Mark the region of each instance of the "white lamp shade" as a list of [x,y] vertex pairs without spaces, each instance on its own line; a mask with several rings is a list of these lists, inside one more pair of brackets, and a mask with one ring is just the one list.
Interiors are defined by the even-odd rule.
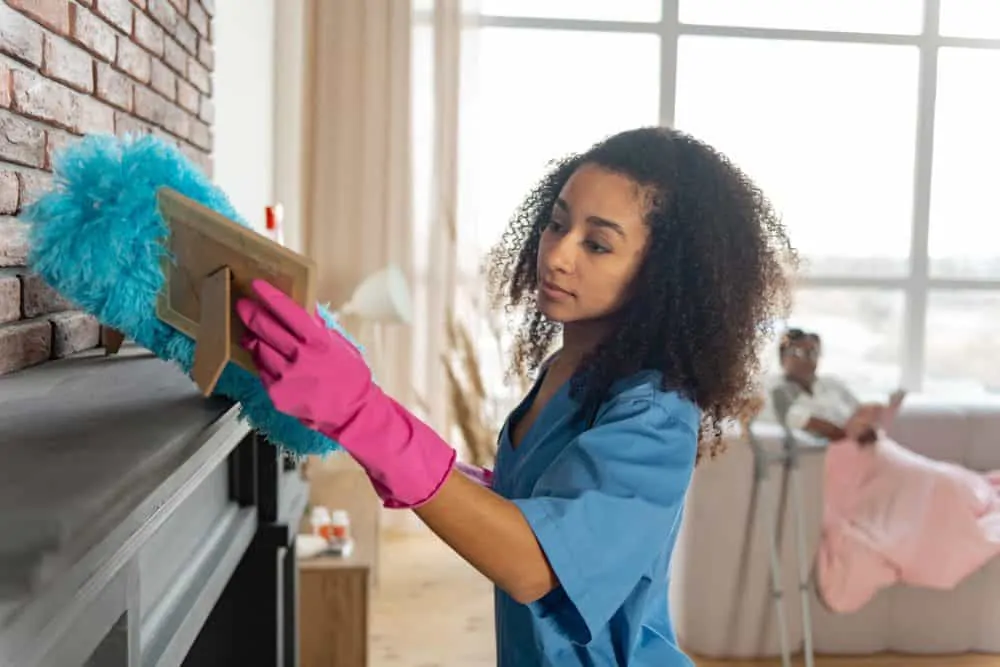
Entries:
[[405,277],[398,267],[391,265],[366,278],[356,289],[349,301],[340,311],[344,315],[356,316],[369,321],[396,324],[409,324],[411,320],[412,310],[409,288]]

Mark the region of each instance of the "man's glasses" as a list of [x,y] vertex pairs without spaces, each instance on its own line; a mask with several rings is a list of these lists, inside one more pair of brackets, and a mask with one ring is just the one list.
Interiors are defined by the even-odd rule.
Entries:
[[806,359],[812,361],[818,360],[820,356],[820,350],[815,348],[809,348],[791,347],[785,351],[789,355],[799,359]]

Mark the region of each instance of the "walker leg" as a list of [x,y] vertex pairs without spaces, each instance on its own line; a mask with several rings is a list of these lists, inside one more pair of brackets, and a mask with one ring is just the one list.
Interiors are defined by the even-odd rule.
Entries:
[[804,513],[800,469],[797,459],[792,460],[792,491],[796,525],[797,543],[797,550],[796,559],[798,564],[799,584],[804,642],[804,653],[805,667],[814,667],[814,658],[809,587],[810,570],[808,562],[806,543]]
[[772,582],[772,597],[775,607],[775,617],[777,624],[783,667],[791,667],[792,665],[784,603],[780,557],[778,552],[776,522],[780,521],[781,517],[775,510],[776,503],[771,500],[771,494],[764,493],[768,499],[765,515],[769,519],[765,522],[769,527],[767,538],[769,543],[771,576]]

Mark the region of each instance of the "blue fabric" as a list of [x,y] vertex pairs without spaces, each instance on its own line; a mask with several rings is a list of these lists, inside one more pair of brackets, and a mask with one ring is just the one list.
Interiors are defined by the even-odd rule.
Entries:
[[[156,297],[165,280],[159,263],[166,252],[162,244],[168,232],[157,205],[156,190],[165,185],[247,227],[223,192],[174,146],[151,135],[119,138],[106,135],[91,135],[73,142],[54,154],[54,186],[23,212],[22,219],[29,223],[29,267],[66,298],[108,326],[116,328],[159,357],[177,364],[186,374],[191,372],[195,342],[156,317]],[[340,449],[339,443],[303,425],[297,419],[276,411],[258,378],[235,364],[227,364],[213,393],[239,402],[242,415],[275,446],[298,455],[323,455]],[[331,312],[320,306],[316,307],[328,327],[347,335]]]
[[551,398],[516,449],[511,445],[511,429],[533,400],[538,384],[511,417],[501,433],[493,489],[514,502],[526,516],[561,585],[534,604],[522,605],[497,588],[495,601],[498,666],[503,667],[639,666],[688,667],[694,663],[679,649],[668,611],[669,568],[696,457],[699,412],[694,404],[675,393],[659,390],[657,373],[646,372],[617,384],[610,399],[600,409],[592,426],[571,418],[576,406],[565,385]]

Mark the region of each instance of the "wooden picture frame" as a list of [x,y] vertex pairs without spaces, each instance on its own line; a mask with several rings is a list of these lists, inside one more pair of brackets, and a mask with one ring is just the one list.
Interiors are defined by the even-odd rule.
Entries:
[[164,243],[167,254],[160,260],[165,282],[157,298],[156,311],[158,319],[196,340],[196,351],[192,375],[206,397],[211,393],[226,363],[231,360],[251,373],[258,373],[251,357],[239,344],[245,329],[233,310],[236,300],[251,295],[251,281],[262,278],[288,295],[311,314],[315,311],[316,291],[316,267],[313,261],[232,220],[168,187],[160,187],[157,192],[158,206],[169,231]]

